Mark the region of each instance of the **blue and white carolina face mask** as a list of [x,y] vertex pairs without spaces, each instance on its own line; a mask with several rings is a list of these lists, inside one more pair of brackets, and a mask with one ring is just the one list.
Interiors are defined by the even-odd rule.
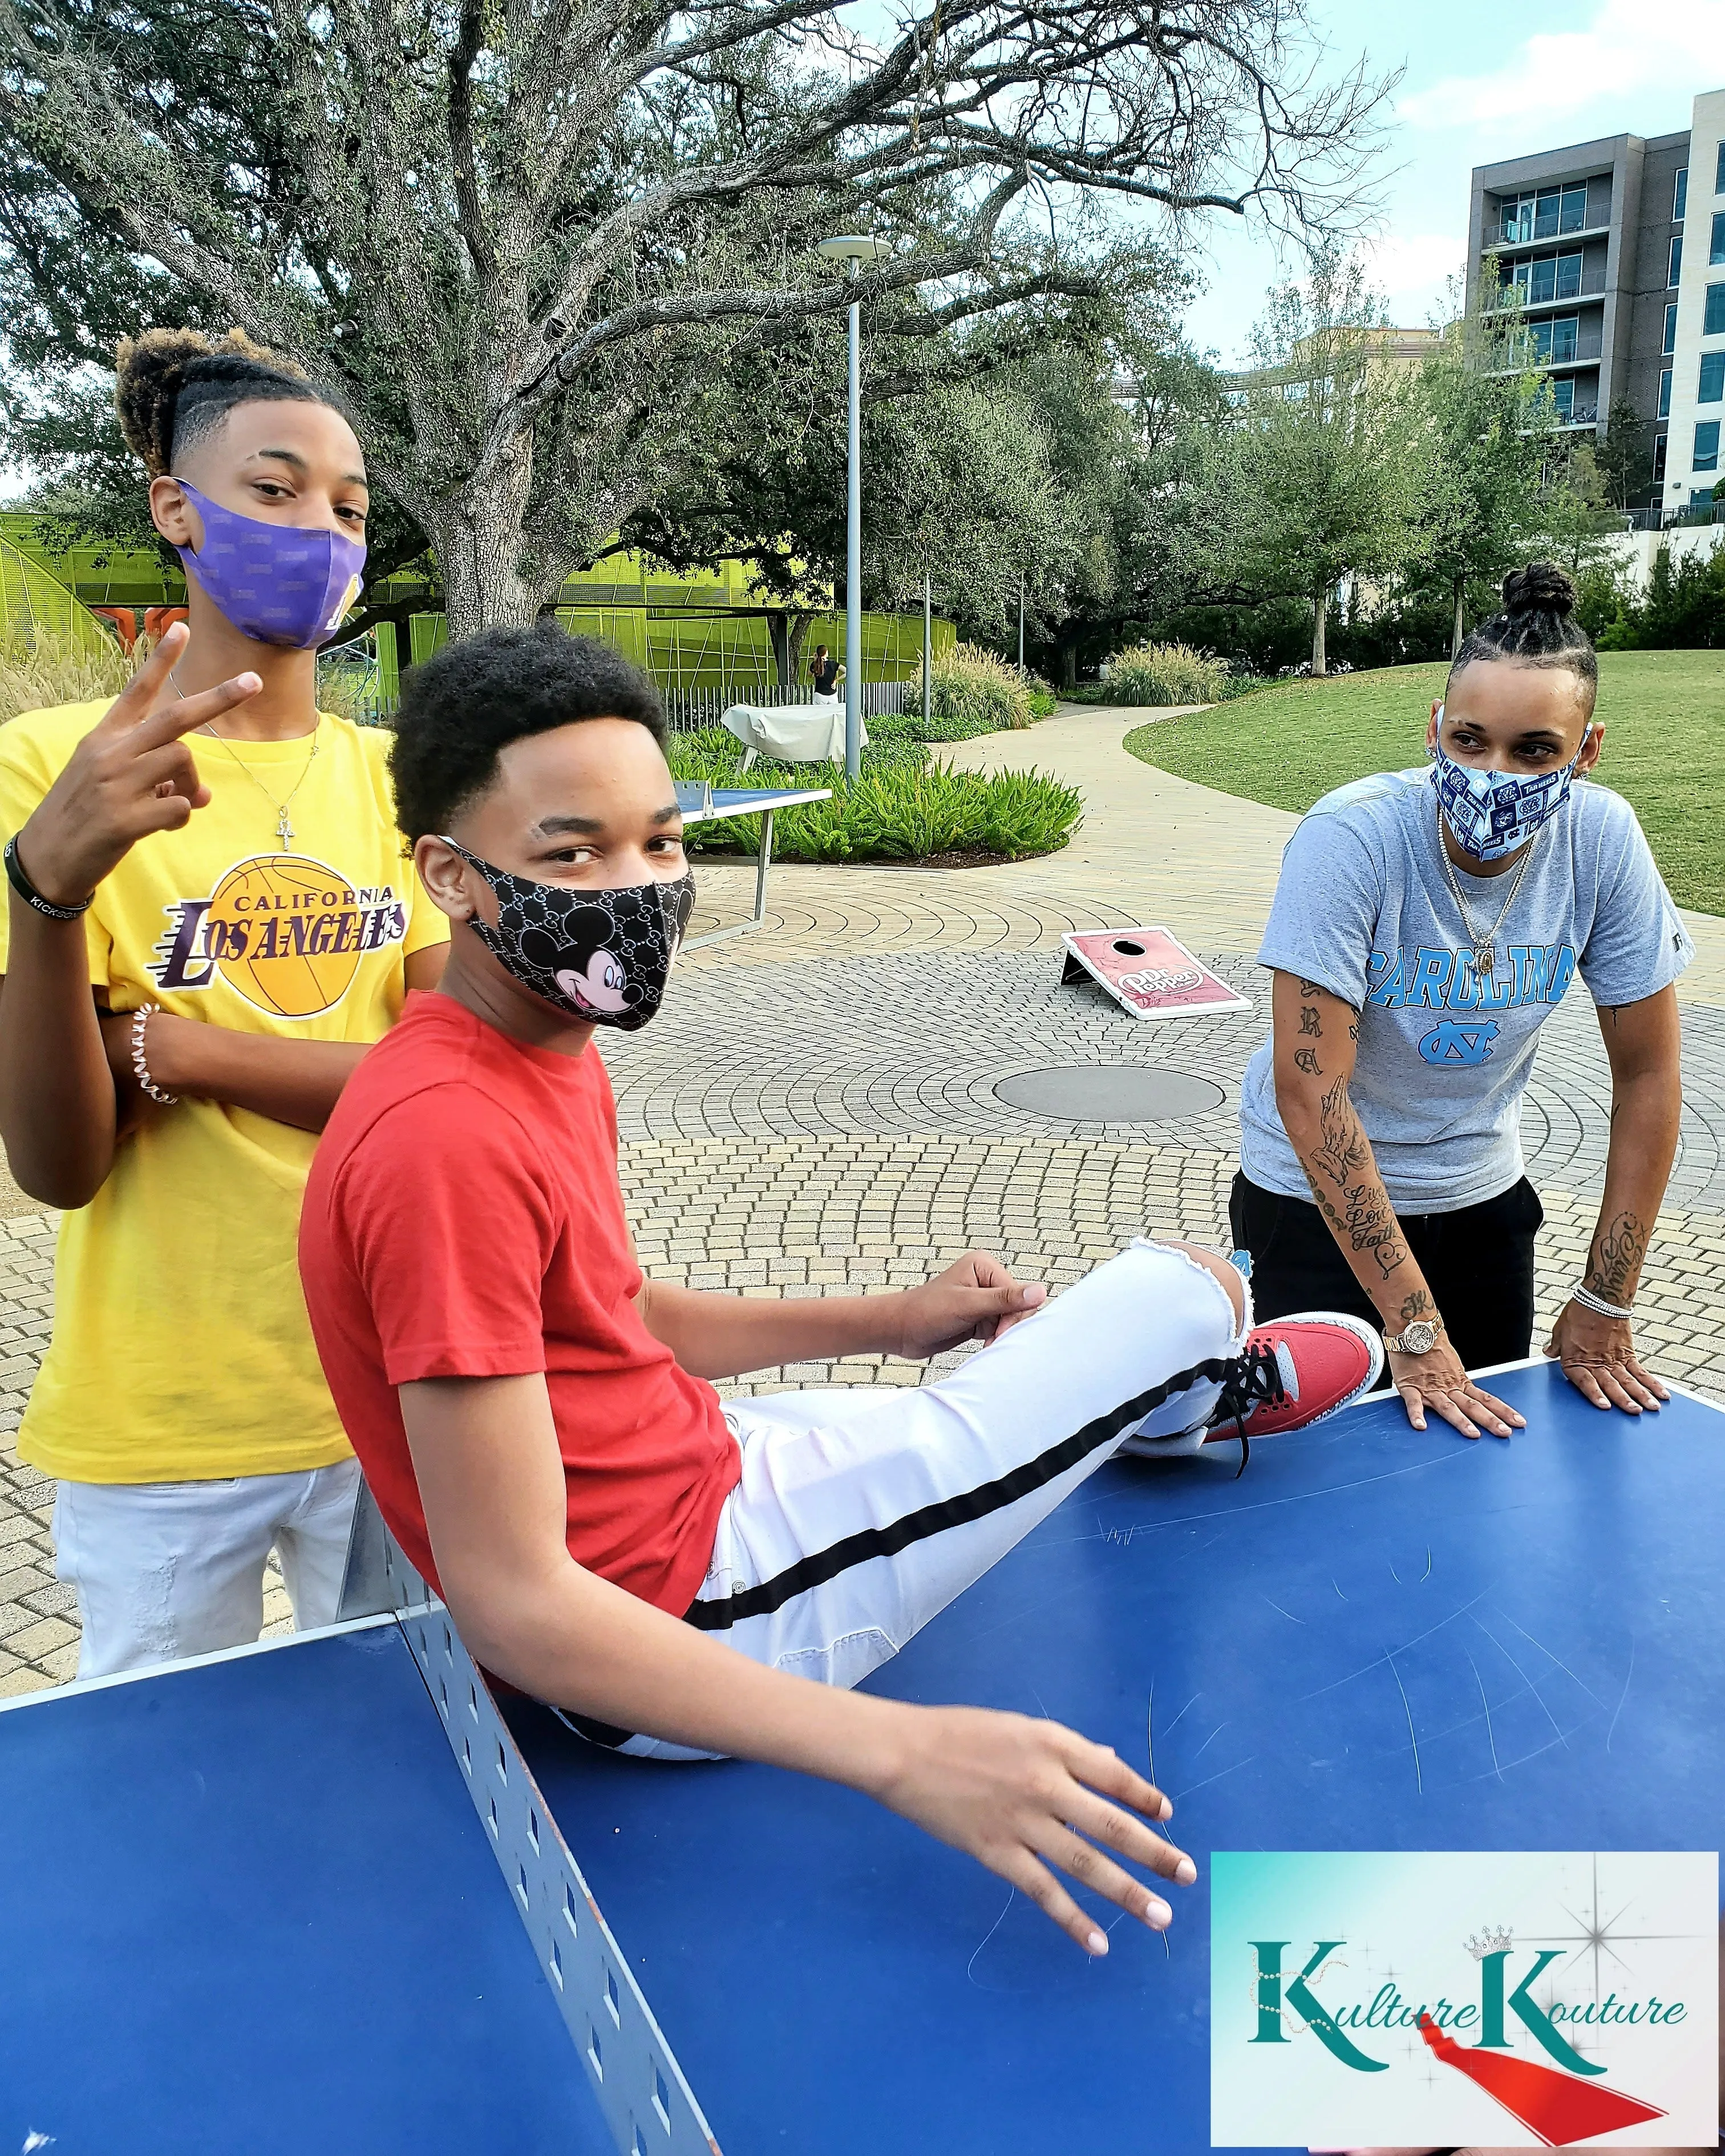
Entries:
[[1520,850],[1568,798],[1580,752],[1594,729],[1589,722],[1575,757],[1562,767],[1529,776],[1476,769],[1457,763],[1440,746],[1444,706],[1440,704],[1436,721],[1438,733],[1432,752],[1431,780],[1445,817],[1458,843],[1474,858],[1490,863]]

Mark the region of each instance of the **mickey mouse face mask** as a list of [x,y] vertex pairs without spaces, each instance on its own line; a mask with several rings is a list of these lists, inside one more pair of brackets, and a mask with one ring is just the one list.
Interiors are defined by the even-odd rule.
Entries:
[[692,909],[695,887],[691,873],[675,880],[606,890],[578,889],[542,883],[501,870],[444,835],[441,841],[485,877],[500,902],[495,928],[475,915],[469,923],[475,934],[511,976],[554,1008],[580,1021],[634,1030],[644,1025],[656,1014]]

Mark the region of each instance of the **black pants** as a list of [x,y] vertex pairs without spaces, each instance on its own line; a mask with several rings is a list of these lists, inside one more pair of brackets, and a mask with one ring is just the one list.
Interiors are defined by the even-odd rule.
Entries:
[[[1492,1199],[1452,1212],[1397,1216],[1407,1245],[1426,1278],[1455,1350],[1469,1370],[1526,1357],[1531,1351],[1534,1309],[1534,1244],[1544,1216],[1538,1194],[1526,1178]],[[1251,1253],[1255,1320],[1260,1322],[1303,1311],[1332,1309],[1367,1319],[1383,1331],[1383,1320],[1358,1283],[1316,1204],[1271,1194],[1237,1173],[1230,1191],[1230,1222],[1235,1245]]]

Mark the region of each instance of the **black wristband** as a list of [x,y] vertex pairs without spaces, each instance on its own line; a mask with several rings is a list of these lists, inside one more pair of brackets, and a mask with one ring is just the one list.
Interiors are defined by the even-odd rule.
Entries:
[[76,906],[64,906],[49,901],[36,890],[23,869],[18,853],[18,834],[8,840],[3,853],[7,877],[16,891],[34,911],[52,920],[68,922],[80,919],[93,902],[94,893]]

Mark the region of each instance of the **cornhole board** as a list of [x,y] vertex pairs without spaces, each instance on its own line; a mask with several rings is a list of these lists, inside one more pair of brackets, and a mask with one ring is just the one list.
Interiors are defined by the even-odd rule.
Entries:
[[1065,933],[1065,957],[1061,985],[1087,978],[1096,981],[1129,1013],[1141,1020],[1194,1016],[1252,1008],[1250,1001],[1215,975],[1166,929],[1158,926]]

